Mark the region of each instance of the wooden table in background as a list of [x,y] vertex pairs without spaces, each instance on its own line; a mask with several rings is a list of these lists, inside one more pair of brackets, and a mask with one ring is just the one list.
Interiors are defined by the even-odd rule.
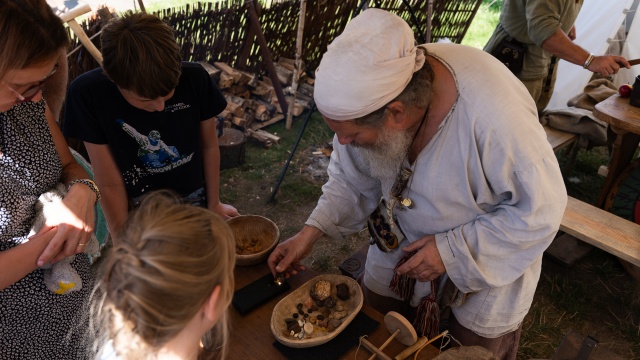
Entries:
[[[287,280],[292,289],[262,305],[245,315],[240,315],[234,307],[229,308],[231,332],[228,360],[247,360],[260,359],[271,360],[286,359],[282,353],[272,345],[276,340],[271,331],[270,325],[272,310],[279,301],[292,291],[319,274],[312,270],[308,269]],[[245,286],[268,273],[269,269],[266,263],[248,267],[235,267],[235,289],[237,290]],[[362,312],[380,323],[376,330],[368,335],[368,340],[378,347],[387,340],[391,335],[383,323],[384,315],[363,303]],[[367,359],[372,355],[361,346],[355,358],[357,346],[353,346],[342,358],[351,360],[358,359]],[[383,351],[392,358],[406,348],[404,345],[394,340]],[[438,349],[430,345],[420,352],[419,360],[431,359],[439,354]],[[412,355],[409,359],[414,359]]]
[[609,194],[619,176],[630,163],[637,148],[640,141],[640,108],[631,106],[628,98],[623,98],[616,94],[597,104],[592,112],[596,118],[609,124],[611,129],[616,135],[606,179],[596,205],[597,207],[604,208]]

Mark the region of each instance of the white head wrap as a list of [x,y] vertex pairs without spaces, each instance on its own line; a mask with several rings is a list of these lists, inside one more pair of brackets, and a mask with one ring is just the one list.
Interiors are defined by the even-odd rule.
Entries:
[[371,113],[381,108],[400,94],[411,80],[413,73],[422,68],[426,57],[422,53],[417,51],[413,32],[409,26],[402,18],[383,10],[371,8],[364,11],[347,25],[343,33],[330,44],[316,71],[316,79],[314,87],[314,99],[319,110],[323,115],[333,120],[351,120]]

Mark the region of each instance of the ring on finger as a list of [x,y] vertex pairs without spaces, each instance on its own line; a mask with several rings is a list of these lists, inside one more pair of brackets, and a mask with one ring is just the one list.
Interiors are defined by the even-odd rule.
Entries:
[[78,246],[84,246],[87,244],[83,243],[79,243]]

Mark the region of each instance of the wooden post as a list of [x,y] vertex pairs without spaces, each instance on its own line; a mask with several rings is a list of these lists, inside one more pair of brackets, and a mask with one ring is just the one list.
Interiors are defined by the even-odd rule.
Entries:
[[297,33],[296,46],[296,50],[292,84],[291,86],[292,90],[291,101],[288,105],[288,109],[286,121],[286,129],[291,129],[292,125],[292,112],[295,102],[297,93],[298,83],[302,69],[302,63],[301,56],[306,10],[306,0],[300,0],[300,12]]
[[255,6],[254,0],[245,0],[245,3],[248,7],[248,17],[254,28],[264,61],[270,77],[277,97],[283,113],[288,113],[288,108],[287,103],[280,83],[278,79],[274,64],[263,33],[261,29],[261,25],[258,18]]
[[102,60],[103,62],[102,56],[100,52],[92,42],[86,34],[82,28],[77,22],[75,18],[91,11],[90,5],[82,5],[75,8],[64,14],[60,15],[60,19],[64,22],[66,22],[70,28],[89,52],[102,67]]
[[432,24],[433,6],[434,0],[429,0],[428,3],[427,20],[426,39],[426,43],[431,43],[432,39]]
[[143,0],[138,0],[138,3],[140,7],[141,12],[146,13],[146,9],[144,5]]

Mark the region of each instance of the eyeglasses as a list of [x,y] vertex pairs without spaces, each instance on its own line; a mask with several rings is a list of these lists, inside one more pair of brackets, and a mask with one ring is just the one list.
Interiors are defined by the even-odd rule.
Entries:
[[44,78],[35,85],[30,87],[21,93],[17,91],[3,81],[2,82],[7,88],[17,96],[16,104],[30,101],[42,90],[43,86],[47,79],[48,79],[56,72],[58,68],[58,64],[56,63],[53,68],[51,72]]

